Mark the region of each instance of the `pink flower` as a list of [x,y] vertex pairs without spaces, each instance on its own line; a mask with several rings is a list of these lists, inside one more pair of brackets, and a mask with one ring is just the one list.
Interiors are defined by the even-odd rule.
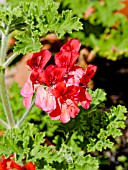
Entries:
[[41,70],[42,70],[50,59],[51,57],[51,52],[50,52],[47,50],[42,50],[39,52],[37,52],[32,55],[31,60],[30,58],[27,62],[27,65],[30,66],[31,69],[37,68]]
[[48,89],[46,91],[43,86],[39,86],[37,90],[36,95],[35,105],[42,109],[44,111],[49,113],[50,112],[56,108],[56,103],[55,98],[50,92]]
[[34,86],[33,86],[31,81],[29,77],[28,79],[22,88],[20,92],[20,94],[24,97],[23,104],[28,110],[31,106],[31,103],[34,92],[35,91]]

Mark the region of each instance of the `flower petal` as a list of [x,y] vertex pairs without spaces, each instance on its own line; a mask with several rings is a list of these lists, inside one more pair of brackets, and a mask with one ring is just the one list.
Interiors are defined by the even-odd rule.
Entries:
[[28,79],[22,88],[20,92],[20,93],[23,97],[27,97],[31,96],[34,92],[34,89],[31,81],[29,77]]
[[67,107],[67,111],[72,118],[75,118],[76,116],[80,111],[80,110],[77,106],[72,100],[68,99],[66,101]]
[[90,106],[90,104],[92,100],[91,96],[85,89],[81,87],[80,89],[79,98],[81,104],[83,108],[88,109]]
[[82,84],[87,85],[87,84],[94,75],[97,69],[97,66],[95,66],[90,64],[90,66],[89,64],[86,70],[85,69],[85,73],[82,77],[81,80],[80,80]]
[[33,95],[34,94],[30,95],[29,97],[25,97],[23,100],[23,104],[28,110],[31,106],[31,103]]
[[36,169],[35,165],[31,162],[29,162],[24,166],[23,167],[24,169],[29,170],[36,170]]
[[35,104],[37,106],[43,110],[47,112],[50,112],[56,108],[56,102],[55,98],[52,94],[47,91],[49,90],[45,90],[43,86],[39,86],[37,90]]
[[42,50],[39,52],[33,53],[32,57],[27,61],[27,65],[30,66],[31,69],[38,68],[42,70],[50,59],[51,57],[51,52],[47,50]]
[[61,50],[72,51],[72,50],[79,51],[81,44],[79,41],[80,40],[75,39],[71,39],[61,47]]
[[66,123],[70,121],[70,115],[67,109],[67,106],[65,102],[63,105],[62,103],[61,113],[60,117],[60,121],[63,123]]

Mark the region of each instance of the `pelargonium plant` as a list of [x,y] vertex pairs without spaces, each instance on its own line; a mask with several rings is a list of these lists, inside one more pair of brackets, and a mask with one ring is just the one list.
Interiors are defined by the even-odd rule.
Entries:
[[[0,123],[3,127],[3,133],[0,137],[0,170],[9,170],[13,169],[20,170],[58,170],[62,169],[69,170],[75,169],[84,170],[98,170],[100,165],[100,159],[95,156],[94,152],[113,147],[113,143],[110,139],[122,135],[120,128],[125,128],[125,122],[124,124],[126,109],[124,106],[111,107],[106,111],[105,107],[106,93],[100,89],[93,91],[88,87],[88,84],[98,68],[90,63],[85,70],[77,64],[77,60],[80,54],[81,44],[78,38],[67,40],[62,46],[59,51],[54,55],[47,49],[42,49],[42,45],[40,39],[50,33],[55,33],[60,41],[64,39],[65,33],[72,34],[73,30],[79,31],[83,26],[77,17],[72,16],[72,11],[67,10],[60,12],[59,3],[49,0],[41,0],[22,2],[21,3],[16,6],[12,2],[12,7],[10,4],[0,5],[0,53]],[[31,57],[26,63],[30,71],[30,75],[20,91],[21,96],[15,93],[19,90],[15,87],[12,91],[17,100],[23,98],[23,105],[21,101],[17,105],[10,96],[10,91],[6,88],[5,75],[5,70],[19,54],[27,54],[32,51]],[[8,47],[9,39],[13,34],[15,42],[11,49],[13,52],[8,58]],[[22,115],[20,116],[18,111],[19,105],[21,108]],[[52,58],[54,58],[54,62],[50,63]],[[17,114],[14,114],[14,109]],[[19,115],[17,120],[16,115]],[[32,124],[30,120],[35,124]]]
[[63,123],[67,123],[71,118],[75,118],[80,111],[78,104],[80,103],[83,108],[88,109],[92,100],[91,96],[87,90],[87,85],[95,73],[96,71],[96,66],[88,65],[87,69],[85,70],[81,67],[74,65],[79,55],[80,43],[77,39],[71,39],[65,44],[61,47],[60,52],[55,54],[55,65],[49,64],[44,70],[44,68],[51,57],[51,53],[47,50],[43,50],[39,52],[34,53],[31,58],[27,61],[27,65],[31,68],[31,74],[21,91],[21,94],[24,98],[23,104],[29,109],[31,107],[31,103],[34,92],[36,91],[35,105],[37,106],[49,114],[51,119],[55,120],[59,120]]

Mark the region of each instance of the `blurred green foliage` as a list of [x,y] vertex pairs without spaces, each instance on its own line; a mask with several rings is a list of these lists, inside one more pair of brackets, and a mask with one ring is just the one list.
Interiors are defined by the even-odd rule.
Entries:
[[79,38],[83,45],[90,51],[92,51],[98,56],[113,60],[116,60],[122,57],[127,57],[128,55],[128,21],[125,15],[122,14],[118,12],[117,11],[123,8],[124,8],[124,4],[122,4],[120,0],[100,0],[102,1],[96,0],[76,0],[75,3],[71,0],[61,0],[61,7],[62,9],[66,9],[68,8],[72,10],[74,15],[80,17],[83,24],[83,30],[78,32],[75,32],[69,36],[74,37],[75,37]]

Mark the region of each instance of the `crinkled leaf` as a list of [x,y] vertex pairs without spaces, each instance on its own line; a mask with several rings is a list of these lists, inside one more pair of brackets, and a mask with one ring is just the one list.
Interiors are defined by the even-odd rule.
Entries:
[[100,103],[105,101],[106,99],[106,94],[103,90],[99,89],[96,89],[96,90],[92,92],[90,91],[92,97],[92,101],[91,104],[96,106],[96,105],[100,104]]
[[82,25],[78,17],[73,17],[72,13],[73,12],[68,10],[64,11],[63,10],[61,14],[58,13],[59,3],[55,2],[52,0],[48,1],[46,0],[40,1],[42,0],[37,0],[34,2],[21,2],[20,4],[15,7],[11,7],[9,6],[6,10],[6,5],[3,9],[1,6],[0,15],[0,27],[5,28],[5,30],[8,25],[10,34],[13,31],[18,30],[16,37],[15,35],[16,41],[16,43],[14,48],[14,52],[17,52],[18,54],[23,53],[23,54],[28,53],[31,51],[39,51],[41,47],[39,40],[40,37],[44,37],[49,33],[54,33],[60,38],[66,33],[72,33],[73,30],[78,30],[82,29]]
[[20,53],[25,54],[31,52],[33,52],[40,51],[41,47],[41,43],[39,42],[39,38],[37,37],[33,37],[33,38],[30,36],[26,34],[24,33],[26,32],[23,32],[19,33],[16,37],[17,41],[16,42],[16,46],[14,48],[14,52],[16,52],[20,54]]

